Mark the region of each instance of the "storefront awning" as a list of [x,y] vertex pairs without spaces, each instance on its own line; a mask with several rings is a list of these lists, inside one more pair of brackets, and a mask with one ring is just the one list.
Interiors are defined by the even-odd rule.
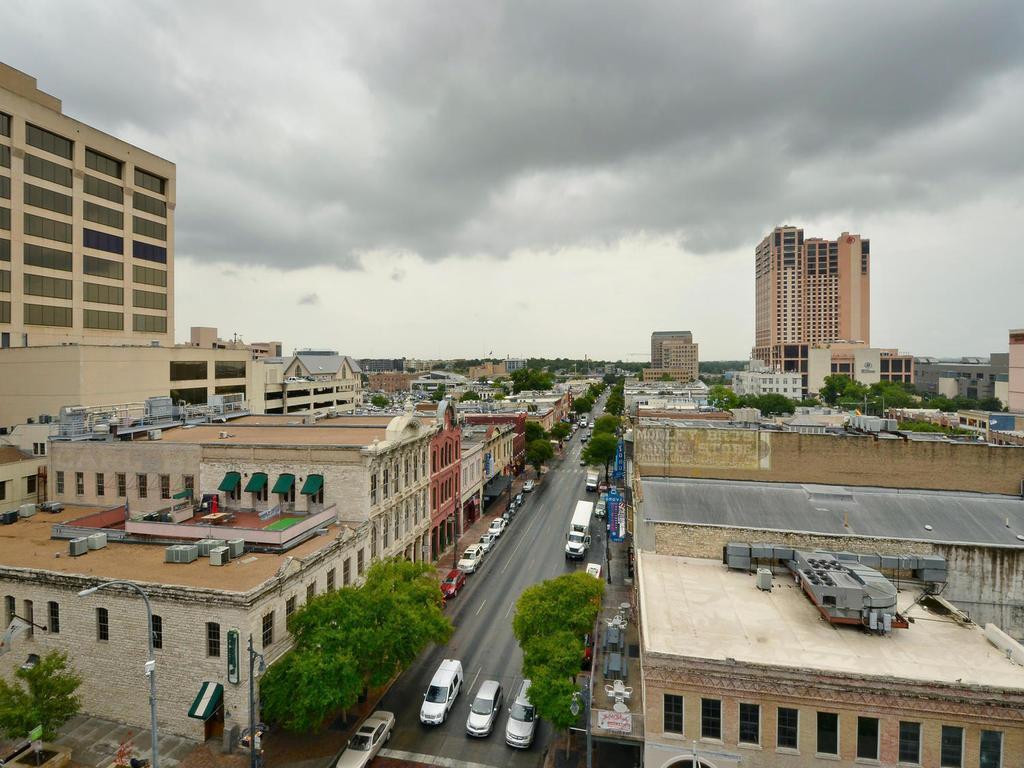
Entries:
[[172,495],[172,499],[177,500],[187,499],[192,498],[193,494],[193,489],[189,488],[186,488]]
[[211,717],[221,703],[223,692],[223,687],[220,683],[204,682],[201,687],[188,712],[188,717],[206,721]]
[[254,472],[250,477],[244,489],[245,492],[252,492],[259,493],[267,485],[268,477],[266,473],[260,472]]
[[276,494],[285,494],[289,493],[294,485],[294,475],[289,473],[279,475],[271,491]]
[[305,480],[300,492],[303,495],[315,495],[321,490],[323,483],[323,479],[322,475],[316,474],[310,474]]
[[498,475],[490,480],[485,486],[483,493],[484,498],[495,498],[501,495],[512,484],[512,478],[504,475]]
[[236,489],[240,482],[241,476],[239,472],[232,471],[226,473],[218,488],[219,491],[231,493]]

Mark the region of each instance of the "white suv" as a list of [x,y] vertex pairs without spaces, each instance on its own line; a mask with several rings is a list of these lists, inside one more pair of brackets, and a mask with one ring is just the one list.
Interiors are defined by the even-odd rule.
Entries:
[[444,659],[435,673],[425,694],[420,713],[420,721],[425,724],[441,724],[445,722],[448,714],[461,690],[463,679],[463,669],[460,661],[455,659]]
[[467,548],[457,565],[458,570],[468,573],[474,573],[477,569],[482,561],[484,553],[483,546],[476,544]]

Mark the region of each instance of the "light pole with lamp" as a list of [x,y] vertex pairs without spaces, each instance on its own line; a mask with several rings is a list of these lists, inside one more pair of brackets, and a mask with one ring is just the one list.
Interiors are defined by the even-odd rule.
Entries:
[[104,588],[112,586],[121,586],[129,588],[138,593],[144,601],[147,614],[148,638],[148,660],[145,666],[145,673],[149,677],[151,722],[151,762],[152,768],[159,768],[158,744],[157,707],[157,689],[155,671],[155,661],[153,639],[153,616],[149,599],[145,591],[132,582],[120,580],[112,580],[93,587],[81,590],[78,594],[79,597],[89,596]]
[[583,700],[583,708],[585,719],[586,749],[586,767],[591,768],[592,763],[591,718],[591,711],[590,692],[589,685],[587,690],[575,691],[570,706],[570,710],[574,716],[578,716],[580,709],[580,700]]
[[259,659],[259,673],[263,673],[266,667],[264,656],[254,650],[252,634],[250,633],[248,641],[249,665],[249,720],[250,724],[249,733],[250,759],[250,768],[257,768],[257,758],[256,743],[257,739],[255,711],[256,707],[255,692],[255,674],[256,660]]

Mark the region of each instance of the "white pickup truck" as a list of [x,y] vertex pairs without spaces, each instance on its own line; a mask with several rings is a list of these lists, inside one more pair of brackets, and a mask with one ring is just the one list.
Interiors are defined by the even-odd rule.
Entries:
[[599,476],[599,471],[588,471],[586,478],[586,490],[589,492],[595,492],[598,490]]

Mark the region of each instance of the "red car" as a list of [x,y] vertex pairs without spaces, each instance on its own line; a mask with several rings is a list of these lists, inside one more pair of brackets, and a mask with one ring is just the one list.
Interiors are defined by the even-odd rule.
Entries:
[[446,577],[441,583],[441,590],[446,599],[455,597],[464,586],[466,582],[466,574],[458,569],[450,571]]

